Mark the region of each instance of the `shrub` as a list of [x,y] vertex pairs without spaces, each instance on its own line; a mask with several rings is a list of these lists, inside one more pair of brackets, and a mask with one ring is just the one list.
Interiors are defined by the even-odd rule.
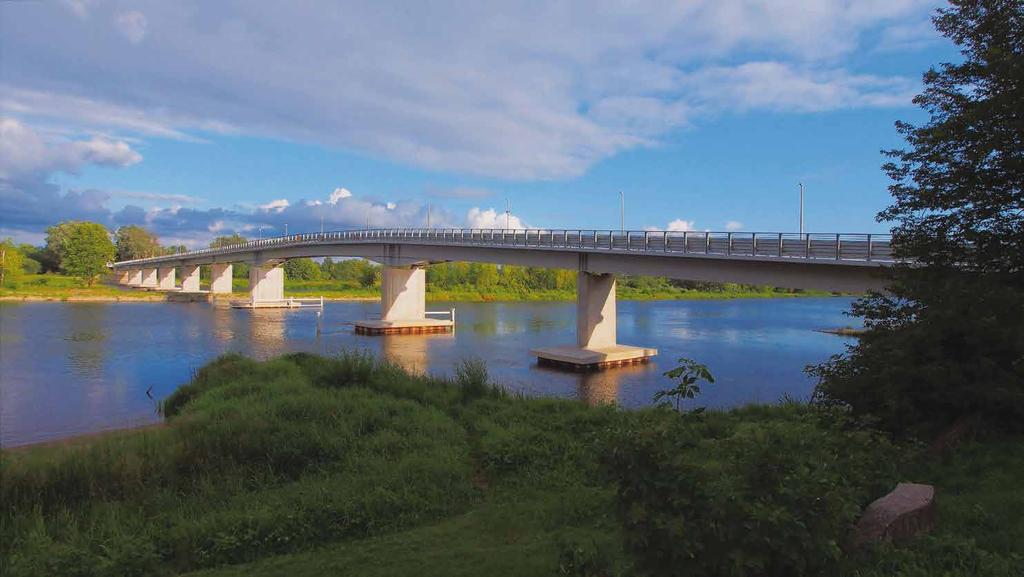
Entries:
[[607,457],[608,470],[618,483],[617,514],[622,524],[626,549],[633,555],[637,571],[643,575],[762,576],[822,575],[839,560],[848,529],[866,503],[889,489],[895,476],[892,446],[885,441],[866,432],[846,432],[819,420],[810,410],[802,408],[782,412],[788,417],[758,420],[756,414],[747,414],[743,422],[721,414],[680,417],[663,410],[654,413],[647,424],[627,429],[614,437]]

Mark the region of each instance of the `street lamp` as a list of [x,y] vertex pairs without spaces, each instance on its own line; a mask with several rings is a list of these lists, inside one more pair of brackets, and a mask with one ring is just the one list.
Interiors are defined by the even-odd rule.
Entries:
[[510,202],[507,198],[506,201],[506,205],[505,216],[506,224],[505,228],[507,231],[510,227]]
[[618,193],[620,197],[620,232],[625,232],[624,223],[624,193],[620,190]]
[[799,192],[800,190],[799,199],[799,232],[802,236],[804,233],[804,185],[801,183],[799,183]]

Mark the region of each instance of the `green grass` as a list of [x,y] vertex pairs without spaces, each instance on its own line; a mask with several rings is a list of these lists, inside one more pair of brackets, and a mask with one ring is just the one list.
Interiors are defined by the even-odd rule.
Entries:
[[78,278],[55,274],[25,274],[16,282],[0,288],[0,298],[24,298],[62,300],[88,299],[105,300],[161,300],[164,296],[154,293],[128,289],[112,284],[112,279],[102,279],[90,286],[84,285]]
[[[489,384],[485,365],[475,360],[461,365],[452,381],[413,375],[364,354],[347,354],[331,359],[298,353],[262,363],[230,354],[208,365],[163,403],[168,426],[121,434],[67,447],[46,446],[0,452],[0,575],[171,575],[193,571],[206,577],[234,575],[626,575],[632,573],[616,514],[616,490],[604,456],[623,430],[654,431],[647,425],[680,416],[661,409],[626,411],[610,406],[590,407],[571,400],[521,398]],[[940,523],[934,535],[898,547],[880,548],[848,559],[839,575],[863,577],[889,575],[1013,575],[1024,552],[1024,496],[1018,486],[1024,475],[1024,443],[1018,438],[967,445],[940,463],[905,459],[906,478],[939,485]],[[714,412],[681,423],[695,434],[720,438],[764,424],[805,426],[818,418],[811,407],[791,404]],[[690,455],[680,448],[679,462],[715,461],[716,455]]]
[[[14,298],[68,300],[163,300],[163,293],[144,291],[116,285],[113,278],[102,279],[91,286],[86,286],[76,278],[55,274],[25,275],[15,284],[0,288],[0,298]],[[622,282],[617,289],[617,297],[621,300],[701,300],[747,298],[776,298],[832,295],[822,291],[805,291],[799,292],[779,291],[766,287],[754,289],[737,285],[724,285],[721,290],[699,290],[670,287],[662,284],[645,287],[634,287]],[[447,289],[427,285],[426,300],[450,302],[574,301],[576,297],[575,289],[531,289],[511,290],[501,287],[486,289],[468,286]],[[356,282],[327,280],[307,281],[285,279],[285,296],[300,298],[324,297],[330,299],[377,299],[380,295],[380,286],[365,287]],[[245,278],[233,278],[232,290],[236,298],[243,299],[248,297],[249,281]],[[202,289],[208,289],[208,280],[203,280]]]

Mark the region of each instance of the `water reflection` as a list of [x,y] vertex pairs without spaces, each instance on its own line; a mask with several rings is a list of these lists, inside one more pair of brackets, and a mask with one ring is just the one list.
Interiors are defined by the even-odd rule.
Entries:
[[[575,303],[458,303],[456,334],[369,337],[353,334],[349,322],[377,313],[377,303],[328,303],[321,334],[317,335],[315,314],[308,310],[239,310],[203,303],[38,303],[0,304],[0,444],[22,443],[76,433],[157,420],[148,388],[156,399],[162,399],[191,377],[192,372],[219,355],[232,350],[261,359],[297,350],[333,354],[346,350],[366,350],[387,358],[412,371],[449,377],[462,359],[479,358],[485,361],[492,379],[512,391],[577,399],[593,404],[614,402],[627,407],[650,405],[654,393],[669,386],[662,374],[682,355],[708,365],[718,381],[702,393],[699,404],[724,407],[755,401],[775,401],[785,394],[804,398],[814,386],[802,368],[842,351],[849,339],[818,333],[813,329],[850,324],[844,314],[850,299],[814,299],[684,302],[619,302],[619,342],[659,348],[661,354],[650,364],[594,373],[569,373],[538,368],[529,349],[575,342]],[[434,311],[451,307],[449,303],[434,303]]]

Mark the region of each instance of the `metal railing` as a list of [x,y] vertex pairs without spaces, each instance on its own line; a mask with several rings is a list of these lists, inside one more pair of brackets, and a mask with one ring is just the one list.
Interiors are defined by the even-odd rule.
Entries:
[[838,261],[892,263],[891,236],[886,234],[721,232],[673,231],[634,231],[559,229],[432,229],[371,229],[299,234],[256,240],[218,248],[200,249],[166,256],[117,262],[114,266],[130,266],[134,264],[154,264],[192,257],[226,255],[257,250],[324,244],[369,243],[402,243],[453,246],[471,246],[599,251],[622,253],[703,255],[721,257],[799,259],[819,261]]

